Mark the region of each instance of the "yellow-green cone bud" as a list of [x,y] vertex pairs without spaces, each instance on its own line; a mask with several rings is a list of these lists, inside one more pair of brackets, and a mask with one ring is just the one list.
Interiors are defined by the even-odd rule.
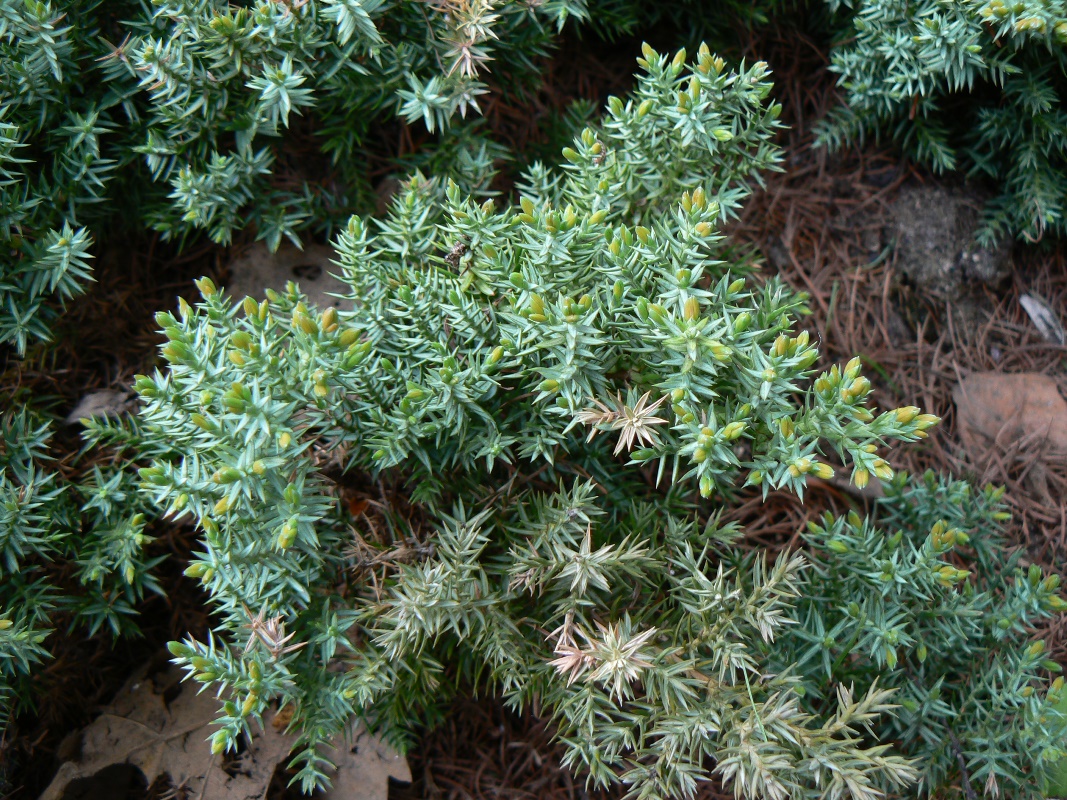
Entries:
[[919,407],[910,406],[897,408],[894,413],[898,423],[903,424],[907,424],[911,422],[919,415],[920,411]]
[[205,276],[194,281],[195,284],[205,300],[214,295],[218,291],[214,284],[209,278]]
[[683,315],[687,321],[692,321],[698,318],[700,314],[700,305],[699,300],[695,297],[690,297],[685,301]]

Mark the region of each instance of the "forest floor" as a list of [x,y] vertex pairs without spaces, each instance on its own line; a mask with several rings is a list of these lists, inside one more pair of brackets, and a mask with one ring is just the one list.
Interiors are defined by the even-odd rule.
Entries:
[[[900,192],[944,183],[876,145],[835,154],[813,147],[812,125],[838,100],[823,50],[794,31],[765,33],[747,43],[741,55],[770,62],[788,130],[782,136],[784,172],[769,175],[729,230],[732,243],[761,257],[764,277],[775,274],[812,297],[805,326],[819,337],[826,366],[863,353],[881,409],[914,404],[944,420],[926,442],[896,448],[890,462],[911,472],[929,469],[1006,486],[1013,517],[1008,530],[1029,561],[1050,569],[1067,563],[1067,468],[1025,438],[977,447],[953,399],[953,389],[969,375],[984,372],[1043,373],[1067,396],[1067,348],[1045,340],[1021,304],[1023,296],[1040,297],[1051,309],[1067,310],[1067,267],[1060,243],[1016,246],[1010,256],[1015,269],[999,285],[966,284],[941,292],[917,285],[902,272],[889,227]],[[96,284],[64,316],[55,347],[7,364],[0,379],[68,411],[87,391],[130,386],[133,375],[153,367],[158,343],[152,314],[193,295],[192,279],[206,273],[225,280],[227,263],[249,242],[237,242],[230,248],[195,243],[182,253],[153,240],[106,248],[96,264]],[[47,644],[55,657],[39,675],[42,703],[35,716],[21,721],[18,739],[0,745],[18,766],[9,800],[35,799],[54,771],[65,733],[85,725],[131,673],[170,639],[205,632],[210,624],[200,590],[180,574],[196,538],[189,528],[157,526],[154,549],[174,555],[160,577],[168,596],[148,600],[141,612],[145,639],[115,644],[108,638],[53,637]],[[559,764],[559,751],[544,720],[513,715],[492,697],[457,701],[441,726],[426,736],[409,758],[414,784],[394,787],[392,798],[580,798],[592,795]],[[608,94],[626,91],[638,42],[592,47],[570,40],[547,65],[543,89],[517,102],[491,102],[485,110],[490,129],[520,153],[537,147],[540,123],[578,97],[602,104]],[[802,505],[790,494],[748,495],[733,513],[745,526],[751,545],[776,549],[792,545],[805,520],[825,509],[840,511],[869,501],[835,485],[813,486]],[[1067,625],[1038,631],[1061,663],[1067,663]],[[400,128],[382,134],[394,156],[418,144]],[[77,432],[69,428],[59,435],[59,448],[73,456],[78,450]],[[268,798],[291,797],[280,779]],[[703,797],[720,796],[709,784]],[[955,193],[969,188],[945,184]]]

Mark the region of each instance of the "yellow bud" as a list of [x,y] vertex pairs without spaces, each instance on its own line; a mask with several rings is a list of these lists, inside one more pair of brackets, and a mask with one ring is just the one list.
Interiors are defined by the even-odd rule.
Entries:
[[221,515],[226,513],[230,509],[231,505],[229,498],[224,497],[215,504],[213,511],[215,515]]
[[204,299],[208,299],[215,294],[217,290],[214,283],[206,276],[194,281],[194,282]]
[[913,421],[920,412],[918,407],[911,406],[896,408],[895,416],[898,423],[903,424],[907,424]]
[[12,620],[8,619],[0,619],[0,631],[10,629],[14,624]]
[[853,357],[846,365],[844,371],[844,375],[846,379],[851,380],[858,376],[862,366],[861,358],[857,357]]
[[869,482],[870,473],[865,469],[861,468],[856,470],[853,477],[853,481],[856,486],[861,489],[865,488]]
[[834,475],[834,470],[829,465],[822,463],[816,463],[813,468],[814,474],[819,478],[825,480],[831,479]]
[[201,578],[208,569],[206,565],[201,562],[197,562],[192,564],[184,570],[183,574],[189,577],[196,578]]
[[700,316],[700,305],[699,300],[695,297],[689,297],[685,302],[683,316],[688,321],[692,321],[696,319]]
[[848,390],[848,394],[853,398],[859,397],[867,392],[870,388],[870,381],[865,377],[860,376],[853,380]]
[[688,90],[690,96],[694,102],[698,101],[701,93],[701,86],[699,78],[695,75],[693,75],[690,80]]
[[726,426],[723,430],[722,434],[724,439],[729,440],[733,440],[739,437],[743,432],[746,424],[740,421],[735,421]]
[[334,307],[330,307],[322,313],[322,329],[328,332],[332,332],[333,326],[338,325],[338,315],[336,310]]
[[708,222],[700,222],[694,228],[695,232],[702,237],[706,237],[712,233],[714,229]]

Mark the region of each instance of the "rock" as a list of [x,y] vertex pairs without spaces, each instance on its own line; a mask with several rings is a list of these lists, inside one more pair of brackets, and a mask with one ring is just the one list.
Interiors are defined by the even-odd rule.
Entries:
[[336,254],[331,247],[310,244],[302,251],[288,243],[282,245],[275,253],[271,253],[264,243],[257,243],[230,264],[228,288],[231,295],[238,299],[248,296],[262,298],[267,287],[283,292],[288,281],[294,281],[307,296],[309,304],[322,309],[330,306],[341,308],[345,301],[330,294],[346,294],[350,288],[332,275],[341,271],[331,260]]
[[411,783],[411,776],[407,761],[386,744],[359,727],[344,743],[339,742],[336,749],[325,754],[337,767],[337,771],[331,774],[331,788],[320,796],[325,800],[388,800],[390,778],[405,783]]
[[896,240],[897,266],[918,288],[952,297],[966,282],[979,282],[995,286],[1011,274],[1011,240],[1006,240],[994,250],[981,247],[974,241],[983,200],[961,189],[929,185],[904,187],[890,207],[890,233]]
[[123,390],[108,390],[96,391],[85,395],[76,405],[64,421],[69,425],[77,424],[80,420],[100,416],[120,416],[133,408],[133,394]]
[[1042,453],[1047,460],[1067,461],[1067,403],[1061,395],[1055,381],[1047,375],[1036,373],[1020,373],[1014,374],[985,372],[971,374],[953,389],[961,437],[969,452],[977,454],[997,445],[1000,449],[1027,439],[1027,453]]
[[[73,797],[109,800],[139,788],[142,792],[164,776],[171,787],[183,787],[184,792],[176,795],[205,800],[241,800],[264,797],[277,767],[287,761],[296,737],[285,732],[282,712],[264,715],[270,721],[261,728],[253,725],[253,737],[240,754],[211,755],[209,740],[215,729],[213,722],[220,712],[220,701],[210,692],[198,693],[196,683],[182,681],[182,671],[162,656],[137,670],[110,705],[65,751],[74,757],[64,763],[39,800],[68,800]],[[405,760],[377,739],[356,730],[347,743],[339,740],[328,755],[338,767],[336,786],[322,797],[340,800],[388,800],[389,778],[410,783],[410,772]]]

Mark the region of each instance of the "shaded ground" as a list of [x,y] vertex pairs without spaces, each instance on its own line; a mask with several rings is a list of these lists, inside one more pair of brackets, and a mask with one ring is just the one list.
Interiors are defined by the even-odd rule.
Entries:
[[[903,185],[930,182],[930,176],[876,147],[834,155],[812,148],[811,126],[837,99],[819,46],[792,31],[766,34],[748,44],[745,55],[769,61],[790,129],[783,137],[786,173],[768,176],[766,189],[751,199],[730,231],[735,243],[760,249],[772,271],[813,297],[807,327],[819,333],[825,365],[864,354],[880,408],[912,404],[943,417],[943,424],[925,443],[897,448],[889,461],[912,472],[931,469],[1007,485],[1006,499],[1016,512],[1009,531],[1035,564],[1062,567],[1067,555],[1067,469],[1044,461],[1023,443],[987,455],[964,452],[951,395],[952,387],[971,371],[1044,372],[1067,391],[1067,350],[1044,342],[1018,302],[1026,292],[1041,296],[1055,309],[1067,308],[1067,267],[1062,246],[1016,248],[1014,274],[1001,289],[970,288],[966,295],[942,297],[918,291],[902,279],[881,229],[892,200]],[[228,251],[208,243],[192,245],[181,255],[155,241],[106,248],[97,263],[97,282],[62,320],[59,348],[38,348],[23,362],[7,361],[0,383],[5,389],[54,399],[56,410],[68,409],[89,389],[125,387],[155,360],[154,311],[174,306],[176,294],[192,295],[191,279],[205,273],[218,275],[241,241]],[[208,627],[200,593],[180,572],[194,539],[188,529],[158,526],[156,548],[177,555],[163,567],[161,579],[169,599],[148,601],[141,615],[146,639],[112,645],[109,640],[54,636],[47,644],[57,658],[39,672],[42,702],[38,714],[21,721],[17,740],[0,744],[0,761],[14,777],[12,791],[0,798],[31,800],[48,780],[65,733],[86,723],[136,666],[171,638]],[[584,782],[561,769],[549,726],[534,717],[516,718],[492,698],[457,700],[442,726],[425,738],[410,758],[415,784],[394,789],[393,798],[587,798]],[[517,151],[534,152],[552,138],[553,127],[574,97],[601,104],[607,93],[620,93],[628,86],[636,42],[594,49],[572,40],[547,66],[543,88],[518,102],[494,100],[485,108],[489,127]],[[803,507],[791,495],[747,496],[732,514],[746,525],[751,546],[780,548],[793,542],[807,515],[827,507],[838,511],[865,501],[841,488],[826,486],[811,490]],[[418,147],[417,135],[398,127],[381,137],[382,162]],[[1067,626],[1042,631],[1060,662],[1067,662]],[[60,450],[76,452],[77,438],[68,430],[58,438]],[[273,798],[289,797],[280,775]],[[500,188],[507,190],[513,173],[505,171]],[[712,785],[703,796],[718,797]]]

